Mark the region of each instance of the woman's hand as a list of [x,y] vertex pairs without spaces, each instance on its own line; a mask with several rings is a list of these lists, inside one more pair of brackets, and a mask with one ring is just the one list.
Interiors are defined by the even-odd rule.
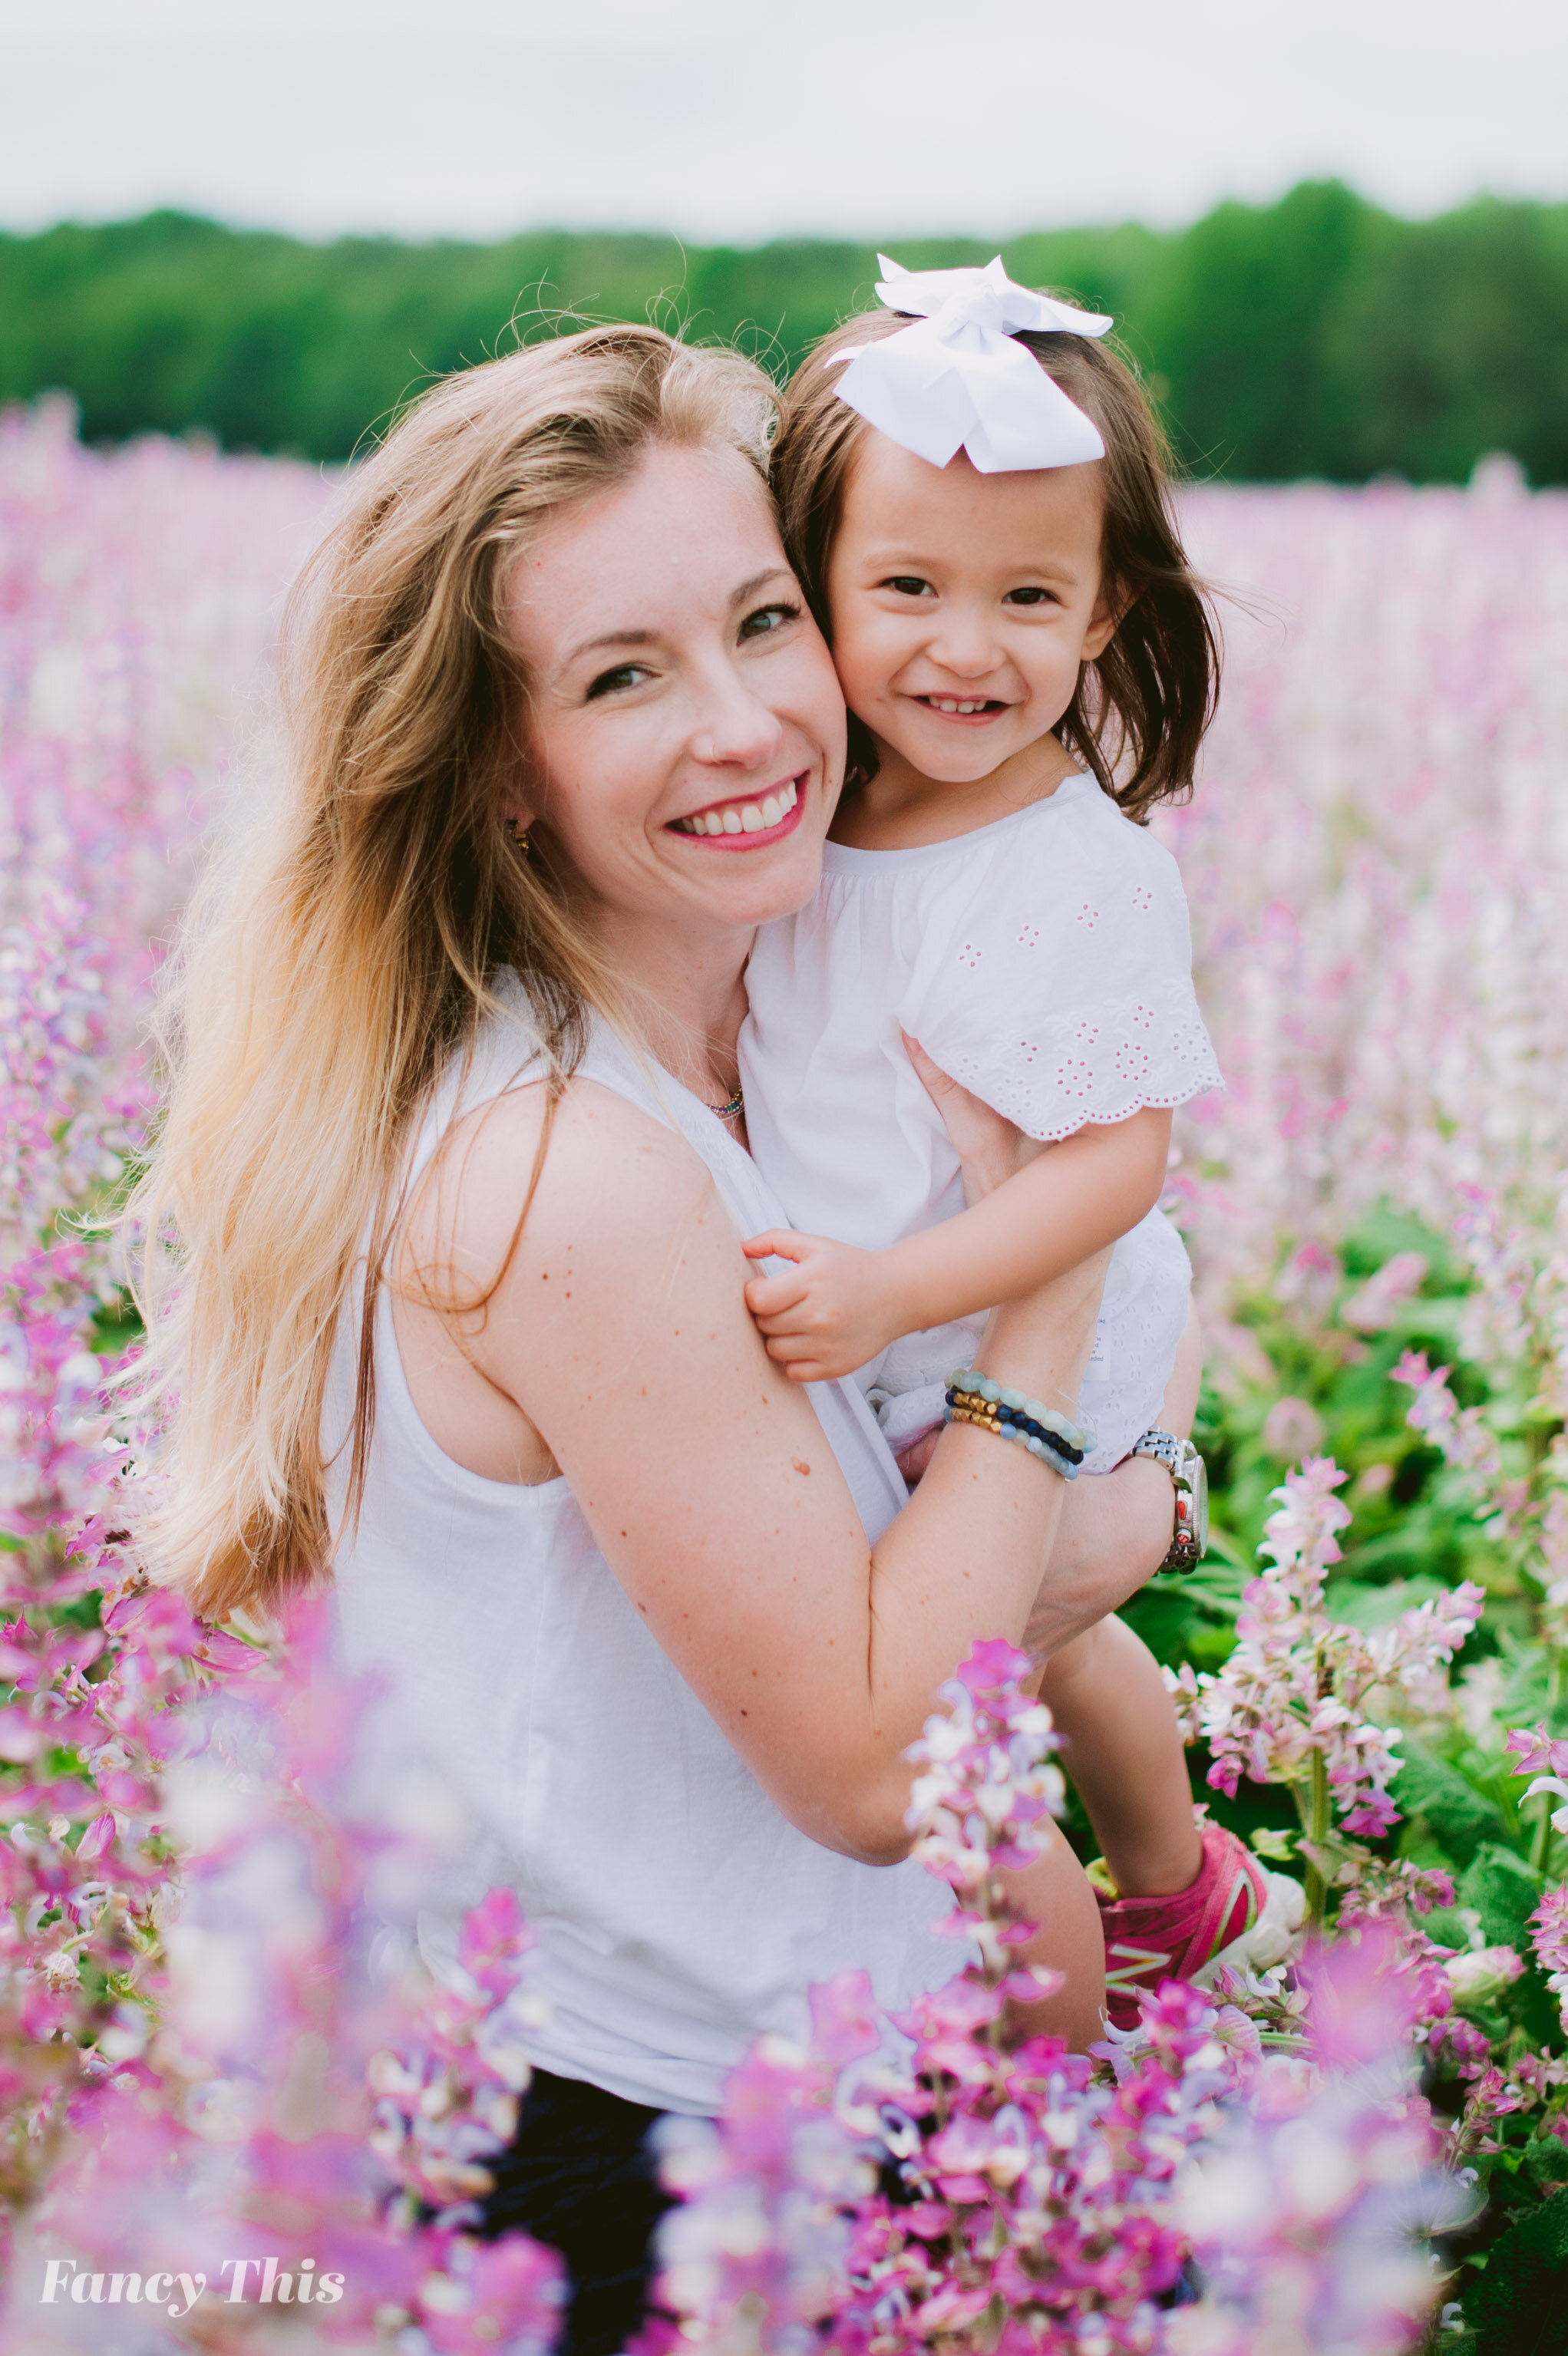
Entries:
[[918,1042],[906,1033],[900,1033],[911,1063],[942,1118],[951,1141],[960,1157],[966,1204],[972,1207],[1046,1149],[1040,1141],[1026,1136],[992,1107],[968,1091],[935,1065]]

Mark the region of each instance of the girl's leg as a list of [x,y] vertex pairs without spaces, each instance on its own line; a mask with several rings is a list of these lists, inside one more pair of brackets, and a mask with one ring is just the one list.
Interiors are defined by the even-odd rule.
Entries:
[[1141,1992],[1153,1991],[1166,1978],[1203,1980],[1219,1964],[1266,1966],[1284,1957],[1303,1916],[1304,1894],[1299,1884],[1269,1874],[1233,1833],[1215,1823],[1197,1829],[1174,1708],[1148,1650],[1113,1616],[1058,1654],[1042,1675],[1041,1688],[1065,1737],[1063,1757],[1101,1841],[1116,1894],[1096,1898],[1105,1951],[1108,2010],[1119,2030],[1138,2027]]
[[[1067,1644],[1050,1651],[1039,1687],[1065,1741],[1063,1762],[1077,1788],[1118,1890],[1125,1896],[1164,1896],[1188,1889],[1203,1866],[1203,1845],[1196,1826],[1185,1754],[1174,1707],[1156,1663],[1143,1642],[1118,1618],[1111,1614]],[[1191,1430],[1202,1372],[1202,1338],[1196,1308],[1191,1306],[1160,1408],[1161,1426],[1180,1435]],[[1080,1483],[1069,1494],[1069,1505],[1093,1506],[1100,1482]],[[1165,1483],[1161,1467],[1140,1466]]]
[[1187,1890],[1202,1869],[1203,1854],[1175,1708],[1153,1655],[1130,1628],[1113,1614],[1055,1655],[1042,1672],[1039,1689],[1065,1741],[1061,1760],[1081,1799],[1118,1890],[1124,1897],[1166,1895]]
[[1105,1998],[1105,1951],[1098,1902],[1086,1874],[1066,1838],[1058,1831],[1044,1854],[1030,1866],[999,1876],[1019,1913],[1040,1925],[1034,1939],[1015,1952],[1018,1965],[1041,1965],[1065,1974],[1065,1986],[1054,1996],[1034,2004],[1009,2004],[1006,2019],[1009,2034],[1017,2039],[1045,2035],[1062,2036],[1071,2051],[1081,2052],[1103,2034],[1102,2009]]

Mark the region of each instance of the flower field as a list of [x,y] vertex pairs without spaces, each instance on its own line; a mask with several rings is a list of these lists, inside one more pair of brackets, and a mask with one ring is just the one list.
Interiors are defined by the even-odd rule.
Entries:
[[[1465,490],[1193,490],[1186,512],[1197,557],[1225,594],[1226,689],[1197,797],[1155,820],[1187,875],[1202,994],[1230,1088],[1183,1116],[1171,1193],[1197,1265],[1210,1354],[1200,1433],[1215,1482],[1215,1550],[1190,1578],[1159,1580],[1128,1612],[1170,1667],[1201,1797],[1306,1887],[1314,1940],[1299,1963],[1152,2000],[1142,2033],[1083,2060],[1004,2034],[1016,1984],[997,1864],[1015,1862],[1072,1803],[1005,1646],[979,1645],[928,1729],[914,1797],[924,1857],[955,1888],[981,1960],[909,2017],[895,2063],[856,1981],[818,1991],[808,2040],[767,2040],[738,2074],[725,2120],[670,2128],[660,2347],[902,2356],[916,2351],[1262,2356],[1568,2349],[1568,495],[1528,495],[1504,460]],[[332,498],[316,471],[156,441],[93,455],[48,406],[0,420],[0,2230],[7,2351],[545,2351],[559,2323],[560,2265],[521,2235],[484,2244],[465,2229],[524,2081],[528,1931],[504,1891],[476,1912],[436,1974],[387,1922],[442,1822],[438,1794],[391,1848],[359,1821],[349,1697],[328,1690],[308,1609],[281,1644],[202,1625],[141,1575],[123,1510],[156,1451],[100,1394],[108,1363],[134,1344],[114,1245],[102,1226],[154,1106],[139,1042],[158,955],[213,839],[275,778],[267,664],[282,593]]]

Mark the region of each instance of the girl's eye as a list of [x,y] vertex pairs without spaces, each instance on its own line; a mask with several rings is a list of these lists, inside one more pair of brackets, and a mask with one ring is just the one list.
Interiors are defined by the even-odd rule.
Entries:
[[929,583],[916,576],[892,576],[882,584],[901,595],[919,597],[934,595],[934,592]]
[[650,675],[646,666],[628,664],[606,671],[594,680],[586,691],[585,701],[592,701],[603,695],[638,684],[643,677]]
[[798,605],[788,602],[780,602],[765,606],[749,615],[742,624],[739,635],[743,640],[754,638],[771,634],[787,623],[799,617],[800,609]]
[[1009,593],[1004,602],[1029,606],[1059,602],[1052,592],[1037,586],[1025,586]]

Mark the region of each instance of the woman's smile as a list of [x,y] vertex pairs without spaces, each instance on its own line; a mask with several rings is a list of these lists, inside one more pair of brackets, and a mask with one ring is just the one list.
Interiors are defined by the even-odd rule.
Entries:
[[761,792],[716,801],[669,822],[668,830],[714,842],[725,850],[752,850],[782,839],[799,825],[810,770],[804,770]]

